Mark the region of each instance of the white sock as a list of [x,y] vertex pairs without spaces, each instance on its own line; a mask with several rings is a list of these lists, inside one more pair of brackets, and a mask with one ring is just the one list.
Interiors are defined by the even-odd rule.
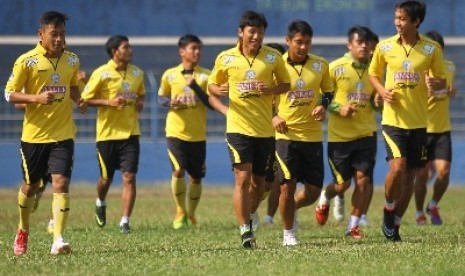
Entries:
[[293,235],[294,234],[294,230],[290,229],[290,230],[283,229],[285,230],[283,232],[284,236],[289,235]]
[[396,226],[400,226],[402,218],[403,217],[400,217],[396,215],[394,217],[394,223]]
[[360,218],[356,216],[352,215],[351,215],[349,223],[349,228],[353,228],[358,227],[359,223],[359,220]]
[[320,197],[319,204],[320,208],[322,205],[328,205],[329,203],[329,201],[326,196],[326,191],[324,190],[322,190]]
[[98,198],[96,200],[96,206],[103,207],[101,206],[106,206],[106,203],[104,199],[103,201]]
[[434,207],[437,207],[437,202],[432,199],[431,199],[428,204],[428,208],[430,209]]
[[417,218],[422,215],[424,215],[423,211],[421,210],[417,210],[416,212],[416,216]]
[[125,216],[124,216],[121,218],[120,225],[126,224],[124,223],[129,223],[129,217]]
[[385,207],[386,209],[391,211],[395,209],[395,202],[389,203],[390,202],[385,202]]

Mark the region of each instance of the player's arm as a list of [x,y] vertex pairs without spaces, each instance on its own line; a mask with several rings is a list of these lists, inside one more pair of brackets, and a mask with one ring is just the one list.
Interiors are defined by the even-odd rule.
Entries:
[[260,83],[258,86],[258,91],[262,93],[272,94],[276,95],[284,93],[290,90],[290,83],[280,83],[274,86],[270,87],[263,83]]
[[95,98],[87,99],[86,102],[89,105],[87,106],[98,107],[105,107],[103,106],[111,107],[122,108],[126,104],[126,100],[121,96],[117,96],[112,99],[101,99]]
[[13,91],[5,91],[5,97],[6,101],[15,104],[51,104],[54,100],[54,93],[50,91],[44,92],[37,94],[29,94],[21,92]]
[[383,86],[379,77],[374,75],[369,75],[369,80],[373,87],[380,95],[385,103],[389,104],[393,104],[396,100],[395,95],[392,88],[388,89],[387,89]]

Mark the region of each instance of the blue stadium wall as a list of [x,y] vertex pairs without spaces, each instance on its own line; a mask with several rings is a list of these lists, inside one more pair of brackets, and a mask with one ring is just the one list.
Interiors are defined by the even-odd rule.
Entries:
[[[2,6],[0,10],[1,24],[0,35],[35,35],[39,17],[44,11],[53,9],[67,13],[70,18],[67,31],[68,35],[97,35],[126,34],[132,36],[178,36],[185,33],[195,33],[201,36],[235,36],[240,14],[245,10],[251,9],[263,12],[267,17],[269,22],[268,35],[277,36],[285,35],[288,22],[297,18],[309,21],[314,27],[316,36],[340,36],[345,34],[349,26],[356,24],[367,25],[380,35],[385,36],[394,32],[393,19],[393,8],[397,1],[375,0],[169,0],[100,0],[96,1],[86,0],[1,0]],[[422,26],[424,30],[435,29],[447,36],[464,36],[463,19],[465,15],[465,6],[462,0],[427,0],[427,16]]]

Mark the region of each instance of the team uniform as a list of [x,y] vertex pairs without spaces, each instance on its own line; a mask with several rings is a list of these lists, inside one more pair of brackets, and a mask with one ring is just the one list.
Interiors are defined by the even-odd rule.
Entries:
[[[74,140],[76,133],[76,128],[73,118],[73,103],[70,97],[70,88],[78,85],[78,72],[80,64],[79,59],[75,54],[66,50],[57,58],[46,58],[47,51],[39,42],[35,48],[20,56],[15,62],[12,73],[5,88],[6,97],[9,97],[8,93],[22,91],[29,94],[37,94],[48,92],[54,92],[54,101],[48,105],[33,103],[26,105],[21,140],[21,154],[23,178],[27,185],[35,184],[48,174],[56,174],[70,178],[72,173],[74,149]],[[63,241],[62,236],[69,212],[70,202],[69,193],[54,193],[52,206],[55,223],[53,231],[54,237],[51,253],[55,255],[66,251],[70,252],[69,244]],[[20,207],[20,220],[17,234],[14,245],[14,254],[25,254],[27,245],[27,233],[29,229],[29,214],[34,209],[35,197],[28,197],[19,190],[18,197],[18,203]],[[19,235],[25,236],[25,241],[17,241]]]
[[138,169],[138,164],[140,148],[139,143],[139,137],[141,134],[138,118],[138,112],[135,105],[137,98],[141,96],[145,96],[144,75],[143,71],[136,66],[129,64],[124,72],[116,70],[117,65],[113,60],[109,60],[107,64],[102,65],[93,72],[86,86],[82,95],[83,100],[86,101],[94,98],[99,99],[105,99],[109,100],[119,96],[123,97],[126,101],[125,107],[119,108],[107,106],[102,106],[98,108],[96,130],[97,152],[101,175],[102,179],[113,179],[115,170],[119,169],[123,172],[127,172],[136,173]]
[[[168,153],[173,169],[178,170],[184,167],[190,175],[197,179],[205,177],[206,139],[207,107],[200,101],[194,92],[188,85],[186,79],[189,74],[183,73],[184,69],[182,64],[165,71],[162,77],[158,95],[162,97],[166,97],[179,100],[182,105],[179,109],[170,109],[167,114],[165,131],[167,139]],[[193,72],[197,84],[206,92],[208,78],[210,71],[197,65]]]
[[264,177],[266,168],[273,153],[274,145],[274,130],[271,123],[272,115],[272,95],[258,92],[257,87],[261,82],[268,86],[273,86],[277,83],[290,83],[290,78],[280,53],[271,47],[262,46],[256,56],[250,59],[242,55],[238,45],[219,54],[215,61],[214,69],[209,79],[209,83],[221,84],[229,82],[229,107],[227,115],[226,134],[230,156],[231,164],[252,163],[253,174]]
[[306,59],[302,64],[296,64],[290,61],[287,53],[282,56],[291,79],[291,89],[286,93],[280,94],[277,98],[278,116],[284,120],[288,128],[288,133],[275,132],[276,142],[276,156],[279,165],[278,170],[281,178],[287,180],[295,179],[306,184],[310,184],[315,186],[321,188],[323,184],[324,175],[323,156],[323,147],[322,143],[323,137],[321,121],[316,121],[311,114],[314,108],[321,104],[322,92],[332,92],[334,89],[330,79],[328,63],[326,59],[309,53]]
[[[55,95],[55,101],[50,105],[36,104],[26,104],[21,141],[21,149],[23,176],[26,183],[35,183],[48,173],[55,174],[61,174],[69,177],[71,176],[76,128],[73,118],[73,103],[70,97],[70,86],[77,86],[77,74],[79,67],[79,58],[73,53],[65,50],[59,58],[51,59],[45,57],[46,50],[39,43],[34,49],[20,56],[15,62],[12,73],[5,89],[5,93],[24,90],[24,93],[38,94],[52,90]],[[44,121],[44,114],[48,115]]]
[[329,113],[328,120],[328,157],[331,170],[334,178],[334,182],[340,184],[352,178],[354,169],[362,172],[366,175],[370,176],[374,167],[376,148],[376,141],[373,137],[373,133],[376,128],[376,123],[374,110],[372,104],[372,98],[374,95],[374,91],[373,87],[369,81],[367,72],[368,64],[358,63],[349,55],[340,58],[330,63],[330,73],[335,89],[335,95],[333,101],[343,106],[348,105],[356,107],[357,111],[348,118],[340,116],[337,111]]
[[428,115],[427,134],[428,138],[427,155],[428,156],[427,160],[430,161],[437,159],[442,159],[450,162],[452,158],[451,126],[449,106],[450,102],[450,98],[448,95],[448,88],[452,85],[455,73],[455,66],[452,61],[444,60],[444,66],[446,70],[446,80],[447,84],[445,89],[438,91],[433,91],[433,95],[428,98]]
[[406,157],[408,167],[413,168],[425,167],[426,159],[426,147],[427,139],[426,134],[428,107],[428,92],[424,78],[424,72],[430,70],[433,76],[439,78],[446,78],[442,50],[436,42],[418,33],[419,39],[408,52],[400,42],[400,35],[396,35],[380,42],[376,48],[369,69],[369,74],[380,78],[384,78],[384,72],[386,67],[385,87],[393,89],[398,102],[392,105],[385,104],[383,110],[382,121],[383,135],[385,140],[388,159]]

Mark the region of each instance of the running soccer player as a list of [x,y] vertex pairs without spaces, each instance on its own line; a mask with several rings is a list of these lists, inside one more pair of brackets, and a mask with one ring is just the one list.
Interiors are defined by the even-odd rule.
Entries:
[[322,191],[316,213],[317,220],[322,226],[327,222],[330,200],[338,194],[343,194],[350,186],[353,177],[355,181],[355,187],[352,197],[352,212],[345,235],[359,240],[364,236],[358,228],[360,218],[367,208],[370,195],[368,186],[373,185],[371,178],[375,160],[376,148],[376,141],[373,137],[373,129],[376,129],[376,124],[373,99],[376,93],[369,81],[367,71],[370,59],[370,40],[372,32],[368,28],[357,25],[350,28],[348,32],[348,44],[349,54],[342,57],[330,63],[330,75],[335,88],[334,98],[329,108],[330,113],[328,119],[328,158],[333,177],[333,183],[329,185]]
[[[171,188],[176,207],[176,214],[172,225],[175,230],[187,226],[188,218],[192,225],[196,225],[197,221],[195,212],[201,197],[202,189],[202,180],[206,172],[206,132],[208,99],[203,105],[194,89],[201,89],[200,93],[205,92],[210,71],[198,65],[200,60],[202,42],[196,35],[188,34],[181,37],[178,42],[179,52],[181,63],[175,67],[166,70],[162,76],[158,93],[159,102],[169,107],[166,120],[166,134],[168,154],[172,167]],[[189,186],[187,190],[185,176],[186,171],[189,176]]]
[[119,224],[121,232],[126,235],[130,233],[129,219],[133,209],[136,197],[136,175],[138,168],[140,150],[139,137],[141,133],[137,114],[143,110],[145,96],[144,73],[140,68],[130,63],[134,54],[128,38],[121,35],[116,35],[109,38],[105,45],[110,61],[94,70],[83,92],[83,100],[90,106],[98,107],[96,130],[96,143],[97,155],[100,171],[100,177],[97,182],[97,193],[95,219],[98,226],[103,228],[106,224],[106,197],[114,176],[115,170],[119,169],[122,173],[122,216]]
[[[313,204],[320,195],[324,177],[323,154],[323,142],[322,122],[327,107],[334,90],[329,73],[329,66],[327,60],[314,54],[309,54],[313,35],[313,29],[306,21],[296,20],[289,24],[286,39],[289,51],[282,57],[291,79],[291,86],[289,91],[277,96],[277,113],[273,119],[273,125],[276,130],[276,158],[278,162],[278,176],[280,183],[279,207],[283,225],[283,246],[294,246],[298,244],[295,221],[296,209]],[[294,197],[298,180],[304,184],[305,188]]]
[[[382,129],[386,147],[389,169],[385,181],[385,201],[382,231],[387,239],[393,241],[401,241],[399,230],[402,218],[407,208],[413,192],[413,183],[416,172],[425,166],[426,161],[428,97],[429,92],[444,89],[446,84],[442,50],[438,44],[432,40],[419,33],[418,29],[425,17],[426,7],[424,3],[419,1],[403,1],[395,5],[394,22],[397,31],[396,35],[381,41],[376,48],[369,69],[370,80],[376,91],[382,96],[384,103],[382,118]],[[433,77],[426,79],[426,71],[430,71]],[[380,82],[386,73],[385,84]]]
[[[440,225],[444,222],[439,214],[439,209],[437,205],[445,193],[449,184],[449,179],[452,156],[451,126],[449,108],[450,97],[454,97],[457,91],[454,85],[455,66],[453,62],[448,60],[444,60],[444,65],[446,70],[447,78],[446,88],[442,90],[433,91],[428,99],[427,150],[427,165],[418,172],[416,176],[415,183],[416,223],[419,225],[425,224],[427,220],[423,211],[424,203],[427,191],[427,185],[431,171],[436,172],[436,176],[433,188],[433,195],[426,208],[426,213],[431,216],[431,224],[436,225]],[[442,36],[436,31],[429,31],[424,35],[437,42],[444,50],[444,41]]]
[[35,196],[43,176],[50,173],[53,189],[52,213],[55,221],[53,243],[50,251],[52,255],[69,253],[71,248],[68,242],[64,241],[63,234],[70,210],[70,202],[69,187],[72,170],[76,129],[73,119],[72,110],[73,101],[84,109],[80,97],[78,82],[79,59],[75,54],[64,49],[65,35],[65,21],[69,18],[65,14],[55,11],[49,11],[42,14],[38,31],[39,41],[35,48],[20,56],[15,62],[12,72],[5,89],[5,97],[8,102],[16,104],[25,104],[25,111],[21,141],[21,149],[23,181],[18,194],[19,216],[19,224],[14,243],[14,255],[21,255],[27,252],[29,232],[29,218],[34,205]]
[[255,212],[263,196],[265,170],[274,149],[274,132],[271,124],[273,95],[289,91],[289,75],[278,51],[269,47],[262,45],[267,25],[267,20],[263,14],[252,11],[246,11],[241,15],[238,31],[239,40],[237,46],[222,52],[216,58],[214,68],[210,77],[208,89],[213,94],[218,96],[229,95],[229,108],[227,112],[226,137],[235,178],[233,203],[240,230],[243,248],[251,248],[255,240],[250,223],[250,215]]

